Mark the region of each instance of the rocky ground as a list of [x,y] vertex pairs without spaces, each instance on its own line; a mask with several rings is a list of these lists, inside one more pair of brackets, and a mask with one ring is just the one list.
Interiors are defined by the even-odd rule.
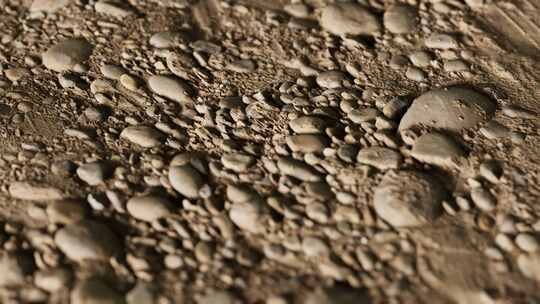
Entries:
[[418,303],[500,304],[540,303],[540,71],[540,2],[533,0],[360,0],[354,1],[292,0],[0,0],[0,303],[93,303],[302,304]]

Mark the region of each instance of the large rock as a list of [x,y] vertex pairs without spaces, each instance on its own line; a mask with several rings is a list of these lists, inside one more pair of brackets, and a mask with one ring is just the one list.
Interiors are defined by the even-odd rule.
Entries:
[[398,130],[402,131],[417,126],[421,126],[458,132],[464,129],[471,128],[486,120],[495,112],[495,104],[486,96],[470,89],[457,86],[447,88],[435,89],[427,92],[416,98],[401,120]]
[[93,46],[88,41],[83,38],[75,38],[62,41],[52,47],[42,54],[42,61],[45,67],[54,71],[59,72],[71,70],[77,65],[82,63],[88,59],[92,53]]
[[437,218],[441,211],[441,201],[445,198],[446,193],[442,185],[437,182],[434,177],[415,171],[400,171],[398,172],[390,171],[384,175],[379,185],[375,188],[374,197],[374,207],[378,216],[396,228],[420,226],[431,222]]
[[353,3],[337,3],[335,4],[324,7],[321,11],[320,23],[323,28],[333,34],[341,36],[349,34],[350,35],[372,35],[381,30],[381,24],[378,18],[361,5]]

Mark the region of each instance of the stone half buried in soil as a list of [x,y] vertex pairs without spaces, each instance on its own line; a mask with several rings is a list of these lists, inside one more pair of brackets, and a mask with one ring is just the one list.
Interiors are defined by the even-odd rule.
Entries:
[[482,94],[468,88],[457,86],[431,90],[423,94],[414,100],[411,106],[407,111],[400,122],[399,129],[401,131],[420,126],[451,131],[456,132],[476,126],[479,123],[486,121],[489,117],[493,115],[496,106],[489,98]]
[[381,181],[374,191],[374,207],[378,216],[391,225],[397,228],[404,227],[412,227],[424,225],[434,221],[441,214],[441,202],[446,196],[446,192],[442,185],[437,181],[435,177],[422,173],[414,171],[389,171],[383,177]]

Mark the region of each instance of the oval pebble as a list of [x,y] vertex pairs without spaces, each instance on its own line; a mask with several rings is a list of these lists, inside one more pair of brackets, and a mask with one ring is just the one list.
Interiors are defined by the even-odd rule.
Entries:
[[360,150],[357,156],[357,161],[360,163],[372,166],[380,170],[394,169],[398,168],[402,161],[402,157],[400,153],[394,150],[384,147],[374,146],[372,147],[364,148]]
[[166,198],[161,196],[153,195],[145,195],[141,196],[137,196],[130,199],[127,203],[126,208],[130,215],[139,220],[150,222],[167,216],[171,214],[171,208],[172,210],[171,202]]
[[340,36],[347,35],[372,35],[381,30],[381,25],[378,18],[361,5],[353,3],[341,2],[324,7],[321,11],[320,22],[321,27],[333,34]]
[[155,147],[161,144],[165,137],[163,133],[152,127],[146,126],[130,126],[121,131],[120,137],[125,139],[133,143],[141,146],[145,148],[150,148]]
[[298,135],[294,135],[286,137],[286,142],[288,146],[293,152],[312,153],[317,152],[321,152],[330,144],[330,140],[326,137],[318,135],[312,134],[302,134]]
[[199,198],[199,191],[204,184],[203,176],[194,168],[190,165],[183,165],[181,166],[173,166],[169,169],[169,173],[168,177],[171,184],[174,189],[184,196],[188,198]]
[[173,101],[183,104],[187,103],[191,101],[190,95],[191,89],[187,82],[181,79],[174,77],[159,75],[155,75],[148,78],[148,83],[149,87],[152,91],[158,95],[165,97]]

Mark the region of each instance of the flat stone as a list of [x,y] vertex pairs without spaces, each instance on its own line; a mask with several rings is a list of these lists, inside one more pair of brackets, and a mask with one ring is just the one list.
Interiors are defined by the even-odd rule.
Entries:
[[224,167],[228,169],[232,170],[236,172],[244,172],[250,168],[255,162],[255,158],[249,155],[240,153],[229,153],[221,156],[221,161]]
[[383,177],[379,185],[375,188],[374,197],[374,208],[378,216],[396,228],[421,226],[432,222],[440,215],[442,210],[441,205],[442,200],[446,197],[446,192],[441,184],[436,181],[434,177],[415,171],[398,171],[400,172],[389,171]]
[[183,165],[181,166],[174,166],[170,167],[168,176],[171,184],[174,189],[184,196],[188,198],[199,198],[199,191],[204,184],[204,180],[200,172],[198,171],[190,165]]
[[393,5],[386,10],[383,17],[383,22],[386,29],[392,33],[397,34],[401,34],[408,33],[412,32],[416,30],[418,16],[416,8],[406,5],[399,4],[397,5]]
[[168,48],[175,47],[187,42],[187,37],[184,33],[176,31],[165,31],[163,32],[159,32],[152,35],[149,41],[150,45],[156,48]]
[[427,133],[421,136],[415,141],[411,152],[411,156],[420,161],[429,164],[442,167],[448,167],[453,168],[459,165],[461,157],[465,157],[465,153],[463,150],[454,140],[447,136],[440,133]]
[[303,116],[290,121],[289,125],[294,132],[300,134],[319,134],[324,132],[325,127],[327,123],[324,119],[314,116]]
[[322,28],[333,34],[340,36],[347,35],[372,35],[380,31],[381,27],[381,24],[378,18],[361,5],[353,3],[341,2],[324,7],[321,11],[320,24]]
[[92,53],[93,47],[88,41],[83,38],[73,38],[58,43],[50,48],[42,54],[42,61],[44,66],[49,69],[58,72],[73,70],[76,65],[81,64],[89,58]]
[[152,222],[156,220],[161,218],[166,217],[171,214],[172,206],[171,202],[167,198],[162,196],[152,195],[146,195],[142,196],[137,196],[132,198],[128,201],[126,206],[128,213],[136,219],[148,222]]
[[48,186],[40,186],[36,185],[26,182],[12,182],[9,186],[8,190],[10,195],[14,198],[23,200],[36,201],[44,201],[59,200],[64,197],[62,191],[54,187]]
[[516,245],[522,250],[529,253],[533,253],[539,251],[540,249],[540,244],[537,237],[536,236],[529,233],[521,233],[516,236],[515,241]]
[[343,85],[343,81],[347,80],[347,76],[345,73],[338,70],[334,70],[332,71],[328,71],[322,72],[317,76],[316,81],[319,86],[326,89],[334,89],[341,88]]
[[148,78],[148,83],[149,87],[152,91],[158,95],[165,97],[173,101],[177,102],[181,104],[185,104],[191,102],[191,97],[190,97],[192,89],[191,88],[186,81],[175,77],[159,75],[155,75]]
[[165,137],[163,133],[152,127],[146,126],[128,126],[121,132],[120,137],[145,148],[150,148],[158,146],[162,143]]
[[72,281],[73,277],[73,273],[66,268],[60,267],[50,268],[36,271],[34,275],[34,284],[38,287],[46,291],[53,293],[58,291],[67,286]]
[[355,109],[351,110],[348,114],[348,118],[353,122],[359,124],[363,122],[373,122],[375,121],[377,117],[381,116],[381,112],[378,109],[374,108],[366,108],[361,110]]
[[436,49],[454,49],[458,47],[458,43],[456,39],[452,36],[448,34],[434,33],[433,32],[425,41],[425,43],[426,47]]
[[106,282],[102,280],[97,278],[92,278],[88,279],[85,279],[77,284],[71,293],[71,304],[125,304],[124,298],[116,291],[110,287],[113,284],[104,283]]
[[283,157],[278,160],[277,165],[280,171],[283,175],[287,175],[298,179],[302,181],[312,182],[316,182],[321,180],[319,173],[311,166],[301,161],[288,157]]
[[458,132],[464,129],[471,128],[488,119],[495,112],[495,104],[488,98],[484,95],[470,89],[457,86],[447,88],[435,89],[427,92],[415,99],[401,120],[399,126],[399,130],[402,131],[417,126],[421,126]]
[[494,195],[488,190],[483,187],[476,187],[471,190],[471,198],[474,203],[480,210],[488,212],[493,210],[496,207],[497,201]]
[[37,12],[54,13],[65,7],[69,4],[70,4],[72,0],[34,0],[31,5],[29,10],[31,11],[29,12]]
[[330,140],[324,136],[312,134],[301,134],[299,135],[294,135],[286,137],[286,142],[289,147],[293,152],[311,153],[318,152],[322,152],[330,144]]
[[103,75],[104,76],[109,79],[115,80],[119,80],[121,76],[127,72],[123,67],[117,65],[109,64],[105,64],[100,67],[100,70]]
[[120,251],[120,242],[108,227],[98,222],[92,221],[85,221],[74,224],[67,225],[57,231],[54,237],[54,241],[61,251],[69,258],[77,262],[81,262],[87,260],[97,260],[106,261],[112,256]]
[[366,148],[360,150],[357,156],[357,161],[363,164],[366,164],[375,167],[380,170],[394,169],[398,168],[402,161],[402,157],[400,153],[394,150],[384,147],[374,146]]

